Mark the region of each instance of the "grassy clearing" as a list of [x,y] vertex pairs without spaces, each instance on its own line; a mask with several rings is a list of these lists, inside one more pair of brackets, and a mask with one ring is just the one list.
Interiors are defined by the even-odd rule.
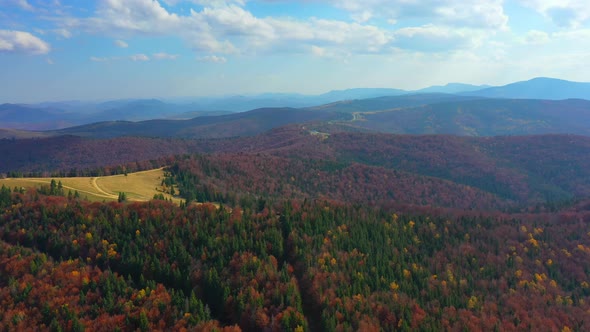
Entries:
[[[182,200],[165,193],[161,183],[164,178],[164,173],[163,168],[134,173],[130,173],[126,176],[122,175],[99,177],[82,177],[54,178],[57,181],[61,181],[65,192],[69,190],[73,192],[77,190],[81,197],[85,198],[91,201],[112,201],[117,200],[120,192],[124,192],[129,201],[147,201],[153,198],[157,194],[163,194],[166,199],[171,199],[178,204]],[[8,179],[0,179],[0,186],[4,185],[11,188],[18,187],[28,188],[33,187],[49,186],[51,182],[52,178],[10,178]]]

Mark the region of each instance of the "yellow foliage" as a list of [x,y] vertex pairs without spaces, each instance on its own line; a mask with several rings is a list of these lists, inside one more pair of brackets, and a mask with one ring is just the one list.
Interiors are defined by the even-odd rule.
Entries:
[[415,222],[413,221],[409,221],[408,225],[409,225],[410,228],[413,228],[415,224]]
[[337,262],[335,258],[332,258],[330,261],[331,265],[333,266],[337,264]]
[[404,277],[407,279],[411,277],[411,272],[409,270],[405,269],[404,268],[403,273]]
[[550,282],[550,286],[554,288],[557,288],[557,284],[555,280],[551,280]]
[[138,292],[137,297],[137,298],[141,300],[143,298],[146,296],[146,290],[144,289],[142,289]]
[[538,241],[531,236],[533,235],[529,233],[530,237],[529,240],[526,241],[534,247],[539,247],[538,242]]
[[88,240],[88,241],[92,240],[93,237],[92,233],[88,232],[85,234],[86,240]]
[[478,300],[476,296],[471,296],[469,300],[468,301],[468,308],[471,309],[475,308],[477,306],[478,302]]
[[548,259],[546,262],[547,266],[552,266],[553,264],[553,263],[552,259]]
[[80,276],[80,272],[76,270],[72,271],[71,273],[74,278],[78,278]]
[[140,235],[140,231],[138,228],[135,233],[136,233],[136,236],[139,236]]
[[391,282],[390,285],[390,289],[393,291],[397,291],[399,289],[399,285],[394,281],[395,282]]
[[515,271],[515,273],[514,273],[517,278],[521,278],[522,274],[522,270],[518,269],[520,270]]

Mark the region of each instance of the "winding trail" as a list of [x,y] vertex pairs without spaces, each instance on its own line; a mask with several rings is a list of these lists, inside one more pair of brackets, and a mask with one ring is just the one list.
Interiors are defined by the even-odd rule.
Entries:
[[103,195],[100,196],[105,196],[111,198],[118,198],[118,196],[107,192],[98,186],[97,181],[99,177],[92,177],[91,179],[91,183],[94,188]]
[[[79,193],[83,193],[93,195],[98,197],[111,198],[118,198],[118,196],[110,194],[101,190],[96,186],[95,188],[101,192],[102,193],[98,193],[85,190],[65,185],[61,186],[65,189],[73,190],[74,191],[78,191]],[[48,185],[51,183],[48,181],[42,180],[38,180],[22,178],[17,178],[19,179],[13,179],[15,180],[28,182]],[[5,180],[11,181],[12,179],[13,178],[9,178]]]

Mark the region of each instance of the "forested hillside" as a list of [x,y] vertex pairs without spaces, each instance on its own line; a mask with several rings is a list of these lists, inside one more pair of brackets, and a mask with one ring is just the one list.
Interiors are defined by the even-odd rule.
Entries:
[[589,314],[590,213],[586,205],[553,214],[510,215],[456,212],[452,214],[415,212],[403,213],[395,210],[312,200],[271,200],[244,196],[238,204],[216,208],[212,204],[175,206],[162,200],[143,203],[90,203],[71,198],[45,196],[34,192],[14,194],[4,187],[0,196],[0,261],[1,327],[10,330],[38,327],[76,331],[85,328],[95,330],[213,329],[218,326],[249,331],[272,330],[364,330],[406,331],[415,330],[573,330],[584,331],[590,326]]
[[0,201],[0,330],[50,329],[55,331],[110,330],[285,331],[500,331],[543,330],[584,331],[590,329],[590,200],[590,139],[584,136],[558,135],[476,138],[437,135],[419,136],[319,131],[318,123],[279,128],[257,136],[201,140],[136,138],[92,139],[69,136],[20,140],[1,140],[0,151],[13,157],[3,160],[2,171],[11,176],[100,176],[165,166],[168,176],[153,185],[178,189],[181,206],[166,201],[93,203],[52,191],[1,187]]

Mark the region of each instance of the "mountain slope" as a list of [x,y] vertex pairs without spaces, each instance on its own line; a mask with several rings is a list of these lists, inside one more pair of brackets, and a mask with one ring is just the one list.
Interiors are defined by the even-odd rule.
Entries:
[[348,124],[354,127],[389,133],[408,134],[447,134],[473,136],[520,135],[554,134],[558,133],[569,134],[590,135],[590,101],[582,100],[570,100],[558,101],[515,99],[479,99],[448,102],[390,111],[361,113],[356,116],[354,121]]
[[[214,172],[226,189],[232,183],[248,183],[257,177],[266,176],[266,184],[258,189],[268,194],[286,190],[306,196],[350,200],[355,192],[360,200],[387,200],[393,202],[403,197],[405,203],[426,204],[449,204],[462,207],[505,206],[514,202],[530,204],[590,197],[590,138],[582,136],[556,135],[506,137],[464,137],[437,135],[425,136],[355,133],[322,134],[295,125],[272,130],[256,136],[208,140],[164,139],[128,137],[103,140],[67,136],[44,139],[0,140],[0,154],[7,157],[0,165],[0,172],[19,171],[77,171],[133,163],[127,169],[135,169],[146,160],[164,158],[187,153],[229,154],[229,157],[208,157],[213,164],[226,160],[219,167],[235,170],[223,176]],[[448,191],[463,192],[465,199],[472,199],[471,204],[464,200],[459,201]],[[234,188],[250,192],[256,188],[245,185]],[[348,179],[348,190],[341,186],[343,179]],[[239,174],[242,178],[224,182]],[[404,193],[399,192],[400,188],[406,188]],[[163,160],[156,165],[166,165]]]
[[476,91],[492,87],[488,85],[475,85],[459,83],[449,83],[443,86],[432,86],[418,90],[414,91],[414,93],[446,93],[453,94],[467,92]]
[[216,138],[254,135],[283,125],[316,121],[344,120],[350,117],[348,115],[331,112],[314,112],[289,108],[265,108],[239,113],[235,113],[227,115],[198,117],[190,120],[153,120],[138,122],[119,121],[111,122],[104,122],[69,128],[53,132],[53,134],[103,138],[125,136],[161,137],[194,138]]
[[398,96],[388,96],[364,99],[352,100],[346,100],[324,105],[317,106],[308,108],[311,110],[316,110],[340,112],[346,113],[363,112],[369,112],[411,107],[434,104],[445,102],[477,99],[475,97],[463,96],[459,96],[450,94],[436,93],[427,93],[425,94],[409,94]]
[[530,80],[513,83],[503,86],[487,88],[480,90],[462,93],[464,95],[477,96],[493,98],[511,98],[534,99],[540,99],[559,100],[576,98],[579,99],[590,99],[590,83],[579,82],[575,82],[551,78],[538,77]]

